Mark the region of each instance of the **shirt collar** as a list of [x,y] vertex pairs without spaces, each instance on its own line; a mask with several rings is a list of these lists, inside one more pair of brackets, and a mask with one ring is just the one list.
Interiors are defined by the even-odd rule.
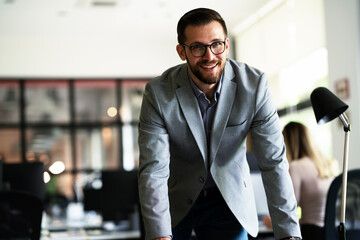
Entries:
[[[190,74],[188,74],[190,83],[193,90],[197,98],[198,98],[202,95],[205,95],[196,85],[193,81],[190,76]],[[225,74],[222,74],[219,82],[215,93],[214,94],[214,99],[216,102],[220,94],[222,86],[223,76]]]

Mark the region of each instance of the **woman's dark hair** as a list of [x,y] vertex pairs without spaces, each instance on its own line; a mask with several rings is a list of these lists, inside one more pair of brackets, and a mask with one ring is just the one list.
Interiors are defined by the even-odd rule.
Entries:
[[217,21],[218,22],[222,25],[224,32],[224,33],[227,38],[228,31],[227,33],[227,28],[224,20],[219,13],[211,9],[203,8],[199,8],[192,10],[183,15],[180,19],[177,26],[178,42],[180,44],[184,44],[186,40],[185,31],[186,27],[189,25],[200,26],[205,25],[213,21]]

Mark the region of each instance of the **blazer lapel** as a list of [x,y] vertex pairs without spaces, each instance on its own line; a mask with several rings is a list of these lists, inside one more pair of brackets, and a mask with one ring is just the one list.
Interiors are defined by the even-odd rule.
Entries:
[[177,83],[179,86],[176,90],[176,94],[183,113],[190,129],[195,139],[200,150],[206,165],[207,165],[206,161],[207,157],[207,144],[206,135],[201,114],[198,104],[197,100],[194,94],[190,84],[186,65],[184,65],[177,79]]
[[235,75],[232,68],[228,62],[227,63],[224,70],[224,76],[220,95],[215,115],[214,117],[212,131],[210,145],[211,143],[210,150],[210,162],[212,163],[215,157],[222,137],[227,124],[228,120],[233,104],[237,87],[237,83],[233,81]]

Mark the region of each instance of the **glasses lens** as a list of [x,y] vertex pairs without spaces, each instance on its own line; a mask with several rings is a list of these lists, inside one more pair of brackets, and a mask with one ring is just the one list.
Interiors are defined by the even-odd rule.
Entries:
[[211,44],[211,49],[214,54],[219,54],[223,53],[225,49],[225,45],[224,42],[213,42],[215,43]]
[[194,45],[190,47],[191,51],[192,54],[194,55],[192,56],[199,57],[203,56],[206,50],[206,46],[202,45]]

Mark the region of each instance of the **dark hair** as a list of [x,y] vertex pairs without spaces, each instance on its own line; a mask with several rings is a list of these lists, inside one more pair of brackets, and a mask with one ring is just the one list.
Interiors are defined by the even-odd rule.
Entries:
[[219,13],[211,9],[203,8],[199,8],[192,10],[183,15],[180,19],[177,26],[178,41],[179,45],[184,43],[186,39],[185,34],[185,28],[189,25],[200,26],[205,25],[213,21],[217,21],[218,22],[222,25],[225,36],[228,34],[226,25],[224,20]]

